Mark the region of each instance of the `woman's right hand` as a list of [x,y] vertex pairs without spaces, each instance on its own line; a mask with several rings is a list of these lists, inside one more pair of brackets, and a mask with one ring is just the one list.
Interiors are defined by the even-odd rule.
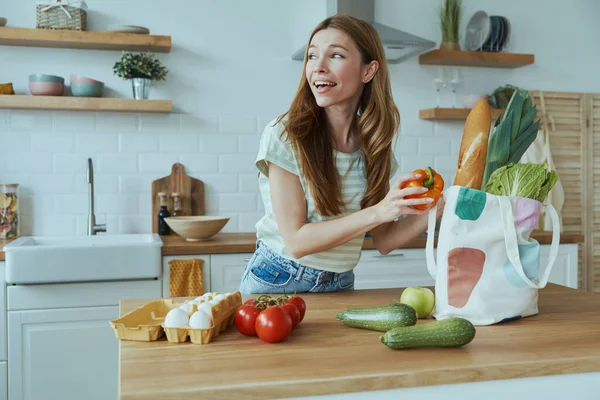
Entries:
[[428,188],[418,187],[400,189],[403,182],[423,177],[423,176],[411,173],[399,176],[388,192],[385,198],[378,203],[375,207],[375,211],[378,218],[382,223],[394,221],[401,216],[407,214],[415,214],[419,215],[429,213],[428,209],[423,211],[412,208],[411,206],[419,204],[430,204],[434,199],[427,197],[422,198],[406,199],[404,197],[415,194],[419,194],[427,192]]

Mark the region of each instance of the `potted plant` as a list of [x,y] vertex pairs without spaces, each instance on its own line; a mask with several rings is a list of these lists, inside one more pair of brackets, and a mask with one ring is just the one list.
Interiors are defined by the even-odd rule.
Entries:
[[152,53],[142,53],[134,54],[130,52],[122,52],[121,59],[115,63],[113,70],[114,74],[124,79],[132,81],[133,98],[138,99],[147,99],[150,85],[152,81],[156,81],[165,80],[168,73],[168,71]]
[[460,50],[459,39],[459,28],[462,11],[462,0],[444,0],[438,11],[442,36],[442,41],[440,47],[443,50]]

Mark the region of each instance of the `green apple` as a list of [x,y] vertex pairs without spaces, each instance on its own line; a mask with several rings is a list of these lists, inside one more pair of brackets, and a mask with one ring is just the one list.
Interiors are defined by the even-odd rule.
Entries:
[[404,289],[401,295],[400,300],[401,303],[408,305],[414,308],[417,313],[417,317],[421,319],[426,318],[430,314],[434,307],[435,303],[435,297],[433,292],[429,288],[416,286],[417,287],[409,287]]

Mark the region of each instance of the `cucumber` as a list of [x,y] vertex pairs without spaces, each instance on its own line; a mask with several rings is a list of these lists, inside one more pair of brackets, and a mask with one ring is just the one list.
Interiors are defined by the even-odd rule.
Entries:
[[386,305],[370,307],[348,309],[341,313],[337,314],[336,319],[342,322],[347,326],[362,329],[366,329],[385,332],[395,327],[401,327],[415,325],[417,321],[417,315],[415,309],[405,304],[399,303],[386,304]]
[[475,338],[476,331],[471,322],[463,318],[455,317],[451,318],[407,327],[398,327],[388,330],[380,339],[383,344],[392,349],[408,349],[426,347],[461,347],[471,342]]

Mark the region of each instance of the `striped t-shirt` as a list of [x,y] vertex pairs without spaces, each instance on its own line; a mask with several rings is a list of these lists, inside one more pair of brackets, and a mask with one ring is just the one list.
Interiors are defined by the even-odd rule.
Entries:
[[[360,235],[345,243],[334,248],[321,252],[307,255],[299,259],[294,258],[288,250],[279,231],[273,211],[270,193],[270,183],[268,177],[268,161],[298,176],[304,191],[307,208],[307,222],[312,223],[337,218],[360,211],[360,202],[366,190],[367,184],[365,174],[362,149],[352,153],[344,153],[334,150],[336,165],[342,180],[342,186],[344,209],[341,215],[332,217],[323,217],[317,211],[307,183],[301,171],[301,165],[299,159],[290,142],[280,135],[284,128],[281,122],[276,125],[274,119],[265,128],[262,135],[259,151],[256,160],[256,165],[259,171],[259,187],[262,197],[265,211],[265,215],[256,223],[257,239],[262,241],[272,250],[283,257],[296,261],[302,265],[322,270],[337,272],[343,272],[351,270],[355,267],[360,259],[364,235]],[[396,160],[392,157],[392,176],[397,168]]]

